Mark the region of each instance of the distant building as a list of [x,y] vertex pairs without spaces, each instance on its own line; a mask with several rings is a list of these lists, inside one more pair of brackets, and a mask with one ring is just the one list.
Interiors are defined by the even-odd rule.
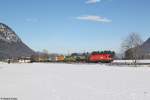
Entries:
[[62,55],[58,56],[56,56],[56,60],[57,62],[61,62],[64,61],[65,57]]
[[64,61],[65,57],[62,55],[50,55],[49,57],[49,61],[52,62],[60,62]]
[[56,56],[49,56],[48,60],[51,62],[56,62],[57,60],[56,61]]
[[18,57],[18,62],[21,63],[30,63],[31,61],[31,57],[20,57],[19,59]]

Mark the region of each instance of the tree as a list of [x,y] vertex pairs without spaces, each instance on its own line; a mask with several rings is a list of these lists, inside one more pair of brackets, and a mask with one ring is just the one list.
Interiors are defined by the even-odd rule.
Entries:
[[43,52],[40,57],[42,61],[43,62],[47,62],[49,58],[49,54],[48,50],[44,49],[43,48]]
[[140,47],[142,43],[142,40],[139,34],[137,33],[133,33],[135,32],[131,33],[130,33],[128,37],[122,42],[122,48],[125,54],[125,58],[128,59],[132,59],[134,64],[136,65],[137,63],[137,58],[138,60],[140,56],[142,52],[141,53],[141,48]]

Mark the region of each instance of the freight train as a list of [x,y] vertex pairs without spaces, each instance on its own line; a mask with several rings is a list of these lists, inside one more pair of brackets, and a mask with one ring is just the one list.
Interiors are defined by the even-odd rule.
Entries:
[[41,54],[43,55],[36,55],[31,57],[31,62],[58,62],[73,63],[100,63],[98,62],[105,63],[110,63],[114,60],[115,52],[111,51],[104,51],[98,52],[100,51],[94,51],[96,52],[88,53],[73,53],[70,55],[65,56],[61,55],[52,55],[54,56],[47,55]]
[[115,52],[111,51],[100,51],[102,52],[97,51],[96,52],[88,53],[79,54],[75,53],[69,56],[66,56],[64,60],[66,62],[80,62],[95,63],[100,63],[98,62],[105,63],[110,63],[114,60]]

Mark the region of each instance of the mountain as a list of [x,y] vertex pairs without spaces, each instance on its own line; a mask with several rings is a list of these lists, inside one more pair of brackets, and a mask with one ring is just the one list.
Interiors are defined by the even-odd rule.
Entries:
[[28,57],[34,54],[35,52],[31,49],[24,43],[22,41],[19,37],[11,28],[6,25],[2,23],[0,23],[0,59],[15,58],[24,56],[22,57]]
[[141,47],[143,50],[143,52],[148,53],[150,53],[150,38],[142,44]]
[[[125,58],[128,59],[132,59],[135,55],[139,58],[137,59],[150,59],[150,38],[148,38],[143,44],[138,47],[128,49],[125,53]],[[136,51],[136,52],[135,53],[135,51]]]

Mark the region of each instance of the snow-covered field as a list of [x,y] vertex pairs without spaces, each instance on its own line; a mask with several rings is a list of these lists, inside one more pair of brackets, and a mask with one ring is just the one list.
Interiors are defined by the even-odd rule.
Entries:
[[[123,63],[130,64],[134,62],[133,60],[115,60],[112,62],[117,63]],[[146,64],[150,64],[150,60],[148,59],[146,60],[137,60],[137,63],[141,64],[140,63]]]
[[16,97],[20,100],[150,100],[150,67],[123,67],[109,66],[97,64],[44,64],[40,63],[38,64],[34,63],[36,64],[0,64],[0,98],[4,97],[9,98]]

